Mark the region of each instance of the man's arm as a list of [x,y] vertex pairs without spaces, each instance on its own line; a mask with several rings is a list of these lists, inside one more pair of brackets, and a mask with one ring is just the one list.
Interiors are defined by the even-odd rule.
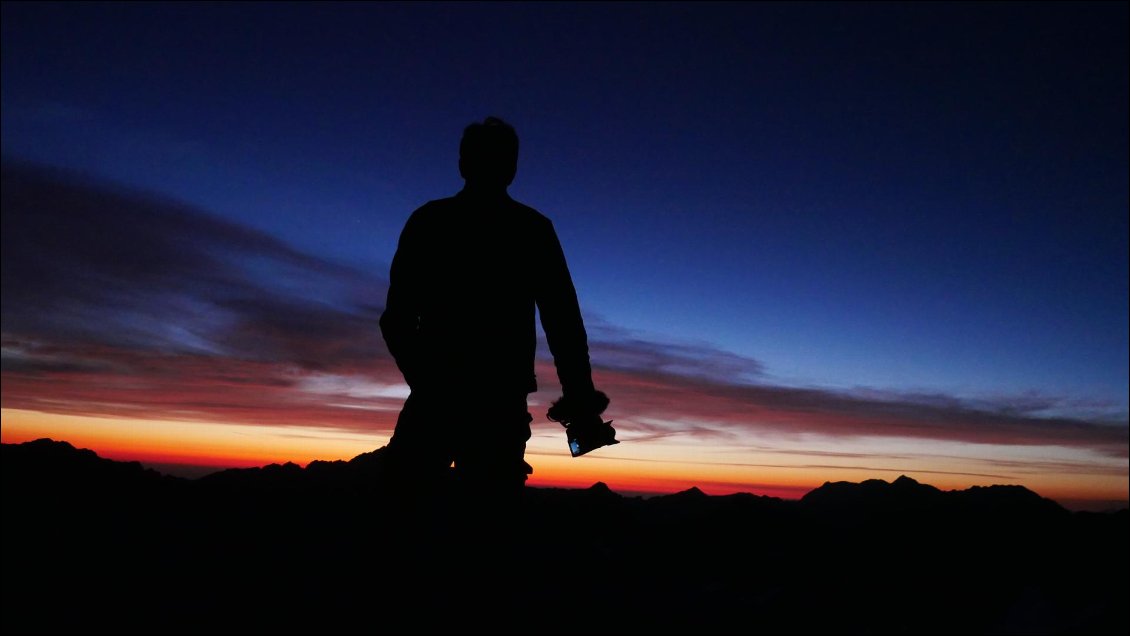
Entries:
[[592,378],[586,331],[583,322],[576,293],[561,245],[551,222],[546,220],[539,251],[542,266],[536,298],[542,325],[553,357],[564,396],[574,399],[588,401],[595,391]]
[[386,304],[379,323],[386,344],[406,382],[411,388],[419,378],[419,338],[418,334],[419,322],[417,235],[419,222],[417,212],[410,217],[401,234],[391,266]]
[[588,350],[587,338],[575,290],[560,243],[551,223],[547,221],[545,242],[540,251],[544,258],[541,282],[537,296],[537,302],[549,346],[554,359],[562,389],[562,397],[552,403],[547,412],[547,417],[562,424],[567,428],[570,451],[574,458],[601,447],[620,443],[615,438],[615,429],[601,417],[609,403],[608,397],[594,387]]

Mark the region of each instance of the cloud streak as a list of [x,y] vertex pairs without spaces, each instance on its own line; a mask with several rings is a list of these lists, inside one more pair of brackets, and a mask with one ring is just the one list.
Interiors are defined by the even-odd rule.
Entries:
[[5,161],[3,168],[3,332],[59,345],[101,345],[136,350],[207,354],[320,365],[370,358],[381,353],[380,337],[369,327],[379,314],[386,286],[381,277],[295,250],[272,237],[176,203],[41,168]]
[[[295,250],[270,236],[214,217],[190,207],[35,166],[5,161],[3,168],[2,406],[56,413],[281,425],[326,426],[360,431],[389,432],[406,390],[377,328],[387,286],[383,276]],[[591,349],[597,383],[613,400],[609,413],[626,436],[638,441],[707,440],[748,447],[752,436],[800,437],[815,434],[835,439],[896,438],[1030,446],[1060,446],[1090,450],[1111,458],[1127,458],[1127,422],[1042,415],[1073,405],[1041,395],[973,402],[945,396],[773,385],[760,363],[701,343],[660,342],[590,318]],[[543,357],[538,363],[544,398],[555,390],[553,363]]]
[[[2,233],[3,406],[75,414],[280,424],[299,423],[366,429],[374,425],[349,407],[366,406],[385,411],[396,408],[388,398],[344,396],[304,390],[304,379],[317,372],[346,377],[386,377],[395,372],[376,326],[387,286],[382,277],[297,251],[265,234],[218,219],[193,208],[40,167],[5,161],[3,168]],[[377,427],[390,426],[386,416]]]
[[1127,424],[1064,418],[1044,418],[1031,413],[979,403],[970,405],[958,399],[889,394],[880,399],[867,391],[853,392],[740,383],[674,375],[642,369],[599,371],[598,382],[624,406],[639,429],[656,435],[673,431],[673,422],[697,424],[696,435],[726,437],[744,431],[792,437],[813,434],[842,438],[890,437],[1011,445],[1058,445],[1091,449],[1113,457],[1127,457]]

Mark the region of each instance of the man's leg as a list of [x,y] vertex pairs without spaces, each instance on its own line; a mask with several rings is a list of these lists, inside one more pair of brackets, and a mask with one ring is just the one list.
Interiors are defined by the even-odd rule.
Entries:
[[523,496],[526,481],[532,469],[524,460],[525,447],[530,435],[530,417],[524,394],[506,402],[480,400],[472,416],[467,418],[458,432],[455,456],[456,530],[451,588],[456,595],[454,603],[473,624],[514,627],[527,601],[523,595],[522,582],[527,575],[528,542],[525,536],[528,526],[523,520]]
[[381,488],[388,492],[385,527],[388,548],[381,576],[387,577],[392,592],[388,594],[389,611],[414,629],[443,631],[444,608],[450,604],[451,596],[443,585],[437,585],[460,556],[451,545],[456,530],[452,527],[453,516],[450,511],[451,467],[454,458],[449,416],[442,400],[414,391],[406,401],[400,413],[393,435],[385,449]]
[[386,466],[383,488],[403,499],[435,498],[443,494],[449,483],[454,453],[450,418],[445,414],[440,401],[418,393],[413,393],[409,397],[401,411],[392,437],[385,450]]
[[462,492],[477,498],[487,497],[502,502],[510,500],[516,503],[533,468],[524,459],[526,444],[531,435],[532,416],[527,412],[526,395],[522,395],[503,400],[495,400],[482,405],[453,435],[456,442],[454,451],[455,477]]

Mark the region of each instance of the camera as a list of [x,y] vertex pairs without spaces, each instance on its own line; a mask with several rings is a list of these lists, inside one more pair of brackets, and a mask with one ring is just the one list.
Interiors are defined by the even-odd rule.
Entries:
[[564,396],[553,402],[547,412],[547,416],[550,420],[561,423],[566,429],[568,445],[572,456],[577,457],[602,447],[619,443],[615,438],[615,430],[612,426],[612,420],[604,421],[601,415],[609,403],[608,397],[602,392],[594,390],[589,393],[574,394]]
[[591,420],[571,423],[566,428],[567,439],[570,452],[573,457],[578,457],[598,448],[619,443],[615,438],[615,430],[612,426],[612,420],[605,421],[598,417]]

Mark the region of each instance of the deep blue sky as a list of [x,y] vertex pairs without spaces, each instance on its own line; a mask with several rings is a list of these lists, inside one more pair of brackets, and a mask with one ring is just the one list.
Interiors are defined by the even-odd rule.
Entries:
[[519,172],[511,193],[555,220],[590,324],[674,342],[704,342],[759,362],[767,379],[780,384],[937,393],[963,397],[1051,396],[1080,411],[1126,420],[1128,375],[1128,196],[1127,3],[921,3],[335,4],[3,3],[3,155],[69,169],[181,201],[280,238],[298,249],[385,275],[403,222],[415,206],[458,191],[457,144],[463,125],[492,113],[516,125],[522,144]]

